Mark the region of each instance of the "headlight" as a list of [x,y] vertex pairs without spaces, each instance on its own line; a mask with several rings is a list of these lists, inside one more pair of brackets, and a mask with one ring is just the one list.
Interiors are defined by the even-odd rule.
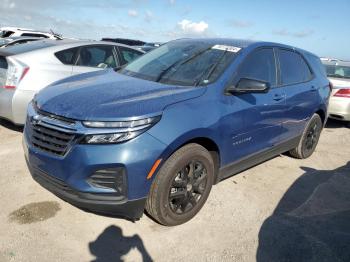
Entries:
[[83,124],[88,127],[99,128],[131,128],[143,126],[146,126],[159,121],[160,117],[158,115],[157,117],[153,117],[137,120],[128,121],[108,122],[102,122],[88,121],[84,121]]
[[93,121],[84,121],[83,125],[87,127],[94,128],[115,129],[115,132],[99,134],[95,134],[87,135],[82,139],[81,143],[94,144],[106,144],[119,143],[124,142],[136,137],[150,128],[160,120],[161,116],[152,117],[143,119],[128,121],[109,122]]

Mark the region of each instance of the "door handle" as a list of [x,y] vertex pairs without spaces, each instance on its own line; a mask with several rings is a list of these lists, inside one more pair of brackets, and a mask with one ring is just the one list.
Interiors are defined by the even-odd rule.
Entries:
[[282,94],[276,94],[273,96],[273,100],[278,101],[282,100],[284,97]]

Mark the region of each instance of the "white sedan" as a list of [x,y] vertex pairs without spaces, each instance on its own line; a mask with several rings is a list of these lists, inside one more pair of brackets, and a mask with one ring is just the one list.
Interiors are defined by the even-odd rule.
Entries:
[[350,62],[332,59],[322,59],[322,61],[325,66],[327,73],[327,75],[333,85],[333,89],[330,100],[329,107],[329,117],[332,118],[344,121],[348,121],[350,125]]

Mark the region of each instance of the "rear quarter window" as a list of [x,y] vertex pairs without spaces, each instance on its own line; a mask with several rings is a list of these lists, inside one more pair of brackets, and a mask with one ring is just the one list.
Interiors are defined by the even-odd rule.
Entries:
[[78,48],[71,48],[69,49],[63,50],[55,53],[56,58],[61,62],[66,65],[72,65],[75,63],[75,59],[77,54]]
[[120,53],[121,63],[123,65],[129,63],[137,58],[142,55],[143,55],[143,53],[139,51],[132,49],[120,46],[121,47],[118,47]]
[[327,77],[326,70],[319,57],[310,54],[306,54],[305,56],[311,66],[313,70],[324,77]]
[[295,84],[305,82],[312,78],[312,73],[308,65],[300,54],[291,50],[279,49],[279,59],[281,75],[281,84],[286,85]]

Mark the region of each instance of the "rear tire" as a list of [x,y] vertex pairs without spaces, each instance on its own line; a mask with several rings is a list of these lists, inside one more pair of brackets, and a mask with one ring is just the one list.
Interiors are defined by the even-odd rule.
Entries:
[[300,159],[304,159],[310,157],[313,153],[314,152],[319,140],[320,135],[323,127],[322,121],[319,115],[318,114],[314,114],[311,118],[306,126],[301,138],[297,147],[289,151],[290,155],[296,158]]
[[152,184],[148,198],[146,202],[146,210],[150,216],[160,223],[167,226],[175,226],[186,222],[195,216],[205,203],[209,195],[214,179],[214,162],[209,152],[203,147],[197,144],[192,143],[184,146],[171,155],[162,166],[156,176]]

